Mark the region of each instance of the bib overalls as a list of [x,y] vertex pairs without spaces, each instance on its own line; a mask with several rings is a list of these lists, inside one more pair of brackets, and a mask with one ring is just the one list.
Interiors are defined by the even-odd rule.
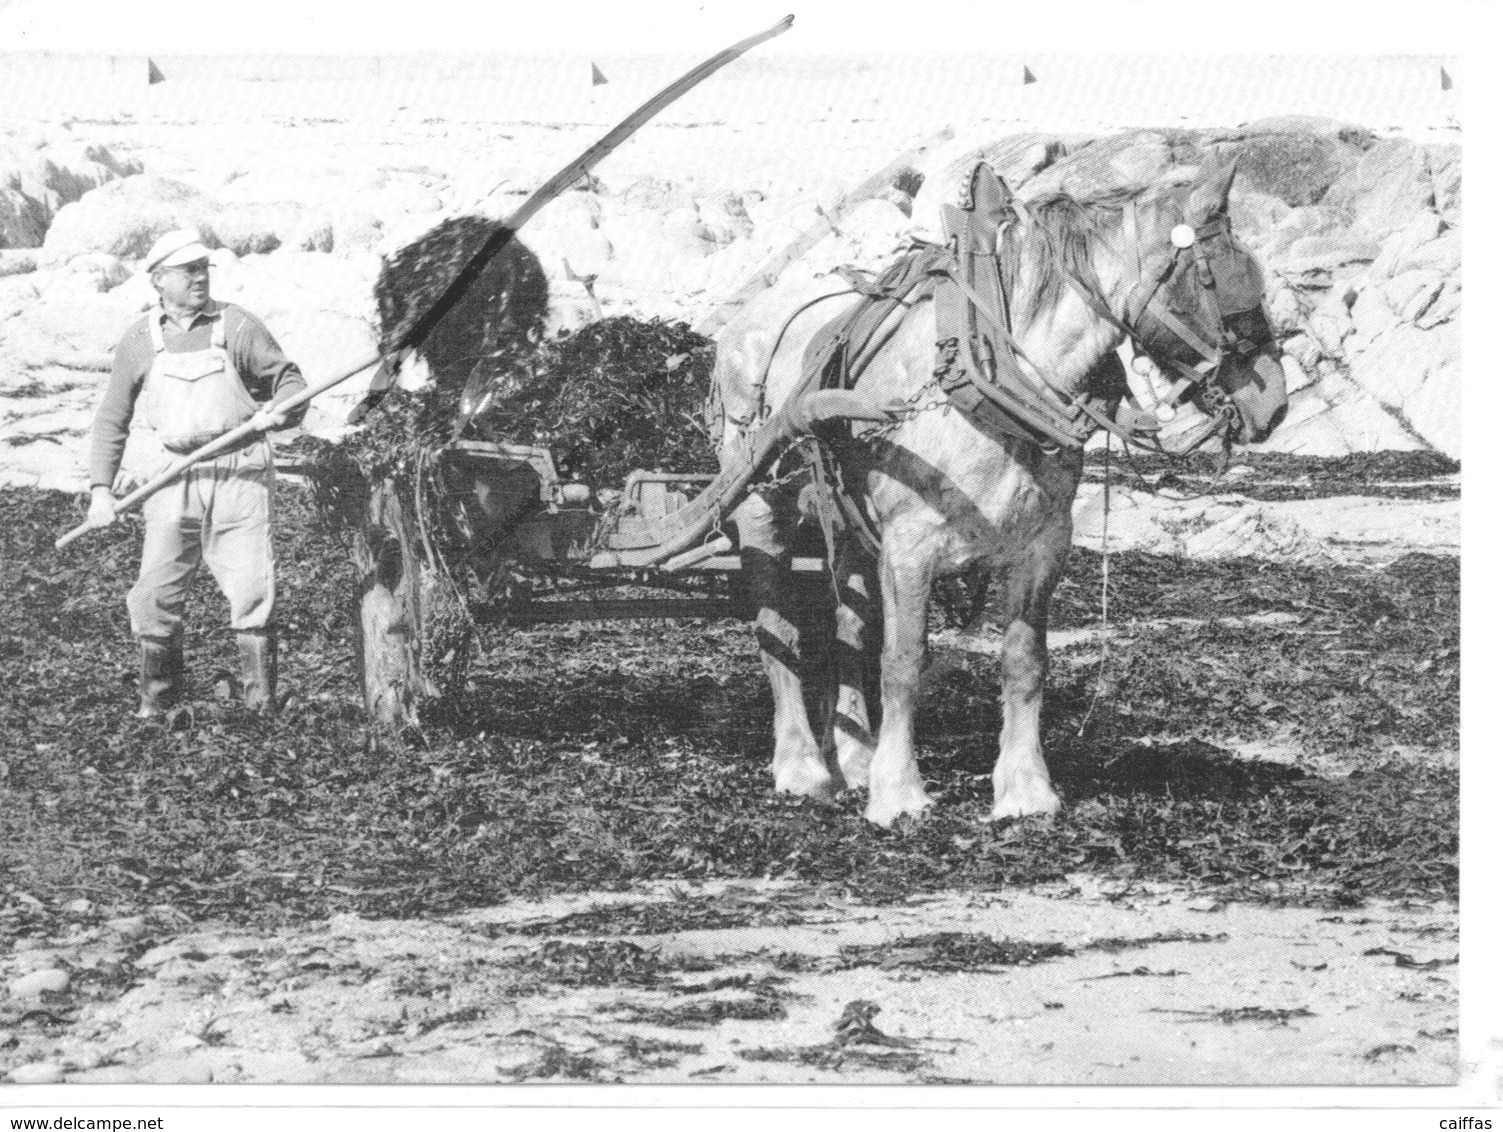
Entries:
[[[230,624],[239,633],[247,703],[274,696],[274,687],[255,687],[275,683],[269,628],[274,610],[275,590],[271,524],[275,470],[269,440],[259,435],[228,452],[196,465],[144,503],[145,533],[140,575],[126,598],[134,633],[143,640],[142,713],[154,714],[175,700],[181,676],[181,625],[187,587],[201,559],[205,561],[230,607]],[[183,455],[250,419],[258,409],[234,367],[226,347],[223,309],[213,316],[210,347],[199,351],[170,352],[165,349],[159,309],[147,318],[156,355],[138,397],[146,422],[170,453]],[[154,643],[164,652],[159,673],[149,673],[148,652]],[[267,656],[248,656],[259,647]]]

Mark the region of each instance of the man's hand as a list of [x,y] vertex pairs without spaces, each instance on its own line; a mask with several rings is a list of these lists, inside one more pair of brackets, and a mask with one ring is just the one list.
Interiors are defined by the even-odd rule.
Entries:
[[285,413],[273,407],[267,407],[256,412],[251,419],[250,423],[254,425],[256,430],[264,433],[275,431],[284,426],[286,419]]
[[93,528],[104,527],[112,524],[116,517],[116,502],[108,487],[96,485],[91,488],[91,500],[86,522],[88,527]]

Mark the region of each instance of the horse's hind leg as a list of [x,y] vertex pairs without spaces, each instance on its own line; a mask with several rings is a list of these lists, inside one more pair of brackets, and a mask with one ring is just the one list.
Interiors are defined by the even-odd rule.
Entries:
[[848,788],[866,787],[876,744],[869,711],[867,693],[868,680],[876,659],[874,634],[879,625],[875,563],[871,555],[852,538],[843,537],[835,560],[836,582],[835,644],[838,685],[833,723],[835,756],[842,777]]
[[932,804],[918,770],[913,743],[914,719],[927,637],[927,617],[933,562],[919,540],[903,539],[901,529],[886,529],[878,564],[883,606],[883,646],[881,664],[882,716],[879,738],[868,774],[869,797],[864,816],[878,825],[889,826],[903,814],[918,814]]
[[1033,556],[997,572],[1002,591],[1002,650],[1000,659],[1001,697],[1004,719],[993,776],[994,792],[993,820],[1056,812],[1061,807],[1045,763],[1040,733],[1041,711],[1047,675],[1047,606],[1068,549],[1068,529],[1062,546],[1042,545]]
[[834,782],[811,726],[804,698],[802,620],[799,597],[793,585],[788,549],[783,540],[773,504],[754,493],[735,512],[745,582],[758,612],[756,633],[774,702],[774,750],[772,766],[776,790],[827,799],[833,792]]

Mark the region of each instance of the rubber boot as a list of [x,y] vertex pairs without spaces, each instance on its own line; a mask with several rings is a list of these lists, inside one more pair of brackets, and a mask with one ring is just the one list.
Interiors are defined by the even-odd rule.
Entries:
[[252,711],[263,714],[273,714],[277,711],[276,693],[277,689],[276,636],[274,630],[268,628],[260,630],[240,631],[237,635],[244,703]]
[[180,700],[182,690],[183,658],[181,637],[142,637],[140,643],[140,707],[137,714],[140,718],[163,717]]

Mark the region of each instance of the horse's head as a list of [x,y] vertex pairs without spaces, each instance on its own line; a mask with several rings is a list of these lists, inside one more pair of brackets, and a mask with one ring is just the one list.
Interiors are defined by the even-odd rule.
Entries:
[[1231,440],[1250,444],[1267,438],[1287,414],[1287,395],[1280,353],[1263,306],[1263,278],[1257,262],[1232,236],[1228,204],[1235,163],[1203,170],[1192,182],[1158,194],[1123,211],[1127,251],[1138,262],[1138,281],[1127,294],[1125,320],[1136,344],[1168,375],[1189,379],[1188,395],[1204,413],[1228,420]]

